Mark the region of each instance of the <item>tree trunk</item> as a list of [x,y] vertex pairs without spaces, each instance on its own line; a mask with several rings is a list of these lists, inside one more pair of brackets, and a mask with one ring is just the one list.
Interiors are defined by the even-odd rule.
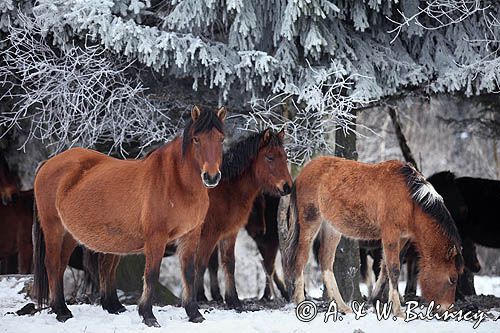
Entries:
[[389,105],[388,112],[393,124],[398,142],[404,158],[406,162],[410,163],[418,170],[418,166],[409,147],[405,136],[402,130],[401,123],[395,107]]
[[[342,237],[336,253],[334,268],[334,272],[338,285],[340,291],[344,300],[347,301],[355,300],[362,301],[362,296],[359,288],[360,280],[360,262],[358,241],[349,239]],[[356,135],[351,132],[346,135],[341,129],[337,129],[335,139],[335,155],[341,157],[357,161],[358,155],[356,148]]]

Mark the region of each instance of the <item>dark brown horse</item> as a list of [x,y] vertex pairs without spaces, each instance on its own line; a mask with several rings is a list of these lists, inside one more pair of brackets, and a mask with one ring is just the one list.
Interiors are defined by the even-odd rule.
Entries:
[[332,157],[320,157],[308,163],[296,179],[290,201],[290,218],[286,238],[283,245],[283,263],[287,287],[294,302],[299,303],[304,300],[304,283],[303,272],[314,237],[320,231],[321,245],[319,252],[320,264],[328,298],[336,301],[340,311],[351,312],[341,297],[332,268],[335,257],[335,251],[342,235],[357,239],[373,240],[382,239],[384,262],[374,293],[380,288],[385,276],[389,277],[389,296],[394,314],[402,315],[398,289],[398,282],[400,271],[400,251],[407,239],[413,242],[421,254],[420,283],[424,299],[433,300],[444,309],[453,304],[458,275],[463,269],[460,239],[454,223],[441,198],[430,184],[411,165],[396,161],[389,161],[376,164],[369,164]]
[[[275,261],[279,247],[277,214],[280,198],[269,194],[261,194],[256,198],[247,224],[245,228],[247,232],[254,240],[262,257],[264,269],[266,273],[266,283],[263,295],[261,300],[269,300],[276,295],[274,288],[273,281],[277,287],[282,297],[288,299],[288,294],[282,280],[280,279],[275,270]],[[222,301],[222,296],[221,296],[217,278],[218,272],[218,249],[216,248],[212,254],[208,266],[210,281],[211,295],[213,300]],[[203,295],[198,296],[203,299]]]
[[240,308],[241,304],[236,289],[234,277],[235,263],[234,248],[238,232],[247,222],[254,202],[257,196],[263,191],[276,195],[284,195],[290,192],[292,180],[288,170],[286,154],[283,145],[284,131],[276,133],[268,129],[260,133],[255,134],[233,145],[224,155],[222,167],[222,179],[218,187],[209,191],[210,205],[202,228],[198,251],[197,289],[200,298],[204,299],[203,284],[203,274],[207,267],[211,255],[218,242],[221,255],[221,260],[226,279],[225,290],[225,301],[229,308]]
[[[33,190],[19,192],[16,200],[7,205],[0,204],[0,261],[2,261],[2,273],[6,273],[10,274],[15,273],[26,274],[31,273],[33,252],[32,239],[33,209]],[[16,264],[8,270],[4,270],[4,267],[10,259]]]
[[14,202],[19,195],[20,190],[19,185],[19,179],[17,175],[11,172],[5,159],[3,155],[0,155],[0,195],[1,203],[4,205]]
[[217,186],[221,174],[219,170],[222,161],[223,123],[226,112],[223,107],[215,113],[195,107],[191,110],[191,117],[184,130],[183,136],[158,149],[142,160],[119,160],[94,151],[80,148],[71,149],[48,160],[39,169],[35,178],[35,195],[39,220],[34,229],[35,247],[35,291],[40,306],[47,301],[47,283],[50,294],[50,306],[61,322],[73,316],[64,302],[62,276],[70,255],[78,242],[96,252],[115,254],[106,256],[106,271],[100,270],[101,288],[109,298],[102,303],[109,312],[121,312],[125,309],[109,291],[114,291],[114,278],[120,255],[144,252],[146,259],[143,294],[138,306],[139,313],[148,326],[159,326],[152,310],[153,287],[159,276],[160,265],[167,243],[177,240],[180,261],[183,273],[183,303],[190,321],[199,322],[204,319],[198,310],[194,292],[195,264],[194,258],[202,224],[209,206],[208,189]]
[[263,259],[263,263],[266,274],[266,284],[262,299],[269,300],[275,295],[273,282],[275,283],[282,297],[289,298],[283,282],[276,273],[275,266],[275,261],[279,247],[278,228],[278,207],[280,202],[280,198],[272,195],[264,194],[258,197],[254,204],[246,229],[249,235],[254,239]]

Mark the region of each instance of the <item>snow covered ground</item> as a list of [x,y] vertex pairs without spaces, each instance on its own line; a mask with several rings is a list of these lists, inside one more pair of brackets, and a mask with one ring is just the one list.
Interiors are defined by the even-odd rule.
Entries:
[[[16,311],[27,302],[24,296],[18,292],[23,288],[24,282],[12,278],[0,280],[0,332],[37,333],[78,332],[94,333],[159,332],[165,331],[174,332],[232,332],[237,329],[239,333],[250,332],[323,332],[382,332],[386,333],[390,330],[419,332],[498,332],[500,328],[500,323],[487,318],[475,331],[471,322],[444,322],[435,320],[429,321],[418,320],[407,323],[400,319],[393,321],[392,319],[379,321],[371,311],[366,317],[356,320],[353,314],[345,315],[342,321],[324,323],[324,313],[320,311],[315,319],[310,322],[301,322],[296,318],[294,306],[290,305],[278,310],[237,313],[235,311],[219,310],[204,311],[205,322],[198,324],[189,323],[183,309],[169,306],[165,307],[155,307],[154,310],[162,329],[149,328],[142,324],[136,310],[136,306],[127,306],[127,312],[120,315],[112,315],[105,312],[98,306],[92,305],[74,305],[69,307],[75,317],[64,323],[56,322],[55,315],[44,312],[31,316],[18,316],[9,312]],[[500,297],[500,277],[477,276],[475,281],[478,294],[491,294]],[[492,318],[497,318],[500,314],[500,308],[488,312]]]

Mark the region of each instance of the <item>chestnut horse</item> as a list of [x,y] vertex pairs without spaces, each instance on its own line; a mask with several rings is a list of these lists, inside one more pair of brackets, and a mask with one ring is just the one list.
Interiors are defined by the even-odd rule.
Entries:
[[15,201],[19,195],[20,190],[19,185],[19,179],[17,175],[11,172],[6,161],[4,157],[0,155],[0,197],[2,205],[6,205]]
[[[63,273],[69,258],[77,242],[94,251],[113,254],[106,256],[106,271],[101,271],[101,286],[106,290],[114,290],[114,278],[120,255],[144,252],[146,259],[143,294],[138,306],[139,313],[147,326],[159,326],[152,309],[154,283],[158,280],[161,261],[167,244],[177,239],[180,261],[183,273],[183,304],[190,321],[197,322],[204,320],[203,316],[199,313],[194,291],[195,263],[194,259],[202,223],[209,206],[208,189],[217,186],[221,174],[219,168],[222,162],[223,124],[226,113],[224,108],[219,109],[216,113],[200,109],[195,106],[182,136],[158,149],[142,160],[119,160],[88,149],[74,148],[53,157],[40,166],[35,178],[35,196],[39,219],[34,228],[35,252],[35,293],[40,307],[47,301],[47,283],[50,294],[50,305],[60,322],[72,317],[63,297]],[[125,311],[117,298],[112,297],[103,301],[103,307],[110,312],[115,313]]]
[[[2,261],[2,274],[10,274],[14,273],[27,274],[31,273],[33,252],[32,239],[33,209],[33,190],[19,192],[16,200],[7,205],[0,204],[0,261]],[[10,265],[14,267],[7,267],[9,261],[13,261],[16,265]]]
[[235,266],[234,248],[238,232],[247,222],[255,199],[263,191],[276,195],[286,195],[291,191],[292,179],[288,170],[286,153],[283,146],[284,131],[275,134],[270,128],[260,133],[254,134],[233,145],[224,155],[222,166],[222,179],[218,187],[209,191],[210,205],[202,228],[197,257],[197,283],[198,299],[204,299],[203,276],[211,255],[218,242],[221,255],[221,260],[225,273],[226,280],[225,289],[225,301],[229,308],[240,308],[241,304],[236,289],[234,276]]
[[421,255],[420,282],[424,299],[433,300],[444,309],[453,304],[458,275],[463,269],[460,240],[455,224],[442,199],[424,177],[410,165],[397,161],[389,161],[376,164],[368,164],[335,157],[320,157],[308,163],[297,177],[291,194],[287,235],[283,245],[283,263],[286,283],[291,297],[297,304],[304,300],[304,283],[303,272],[315,235],[320,231],[321,245],[319,252],[320,264],[328,298],[336,301],[341,312],[351,312],[341,297],[332,268],[335,257],[335,251],[342,235],[356,239],[373,240],[382,239],[384,262],[374,293],[380,288],[385,276],[389,277],[389,296],[394,314],[402,316],[398,287],[400,268],[400,251],[407,239],[413,242]]

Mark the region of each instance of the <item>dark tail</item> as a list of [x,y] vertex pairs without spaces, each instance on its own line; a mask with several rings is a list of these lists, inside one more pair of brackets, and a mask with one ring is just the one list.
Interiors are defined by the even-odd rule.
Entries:
[[295,274],[294,267],[296,260],[298,244],[299,239],[300,227],[298,223],[298,213],[296,193],[296,187],[294,182],[291,192],[290,200],[290,204],[288,210],[288,218],[287,231],[283,246],[282,248],[283,266],[285,276],[285,280],[290,295],[291,287],[290,283],[293,278]]
[[[45,265],[45,246],[44,235],[39,222],[36,200],[35,194],[33,197],[33,225],[32,229],[33,251],[33,272],[34,276],[32,296],[36,297],[39,310],[46,304],[48,303],[48,296],[49,292],[48,283],[48,278]],[[35,178],[40,169],[46,161],[41,161],[38,165],[35,172]]]
[[37,299],[38,308],[40,309],[48,303],[48,279],[45,264],[45,244],[43,232],[40,225],[37,215],[36,204],[36,199],[34,205],[34,220],[32,233],[34,245],[34,256],[33,261],[34,267],[34,271],[33,294]]

